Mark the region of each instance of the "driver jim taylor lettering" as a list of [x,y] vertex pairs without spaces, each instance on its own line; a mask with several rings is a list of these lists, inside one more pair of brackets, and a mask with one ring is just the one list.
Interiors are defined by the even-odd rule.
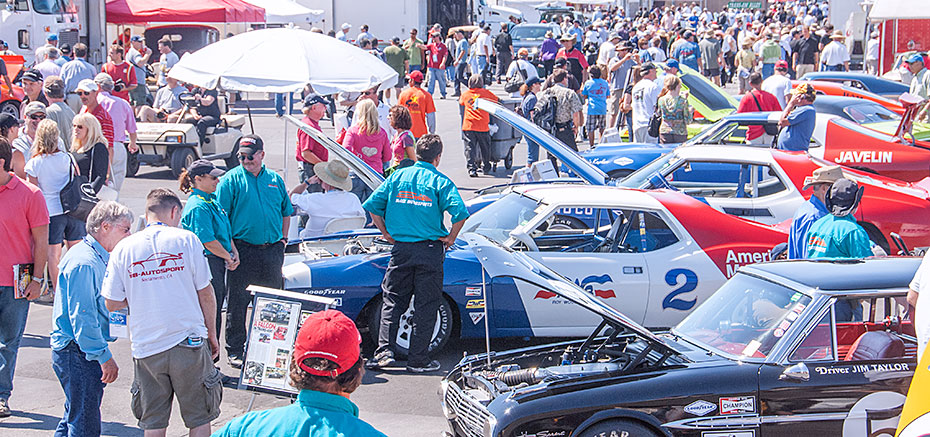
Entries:
[[847,374],[856,373],[888,372],[897,371],[909,372],[910,370],[909,363],[890,363],[888,364],[860,364],[847,366],[827,367],[815,367],[814,370],[817,374],[822,375]]

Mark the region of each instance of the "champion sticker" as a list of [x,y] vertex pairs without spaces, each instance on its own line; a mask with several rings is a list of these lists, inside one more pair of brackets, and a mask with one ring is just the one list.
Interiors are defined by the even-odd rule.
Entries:
[[698,400],[684,407],[683,410],[688,413],[692,414],[696,416],[703,416],[716,410],[717,406],[713,403],[706,401],[702,400]]
[[466,293],[464,293],[466,297],[474,297],[481,296],[482,292],[482,291],[481,287],[466,287],[465,292]]
[[747,413],[751,413],[755,412],[755,396],[744,396],[742,397],[725,397],[719,398],[719,407],[721,415],[726,415]]
[[483,319],[485,314],[482,312],[470,312],[469,315],[472,322],[476,325]]
[[473,300],[468,300],[466,304],[466,309],[481,309],[485,308],[485,303],[484,299],[471,299]]

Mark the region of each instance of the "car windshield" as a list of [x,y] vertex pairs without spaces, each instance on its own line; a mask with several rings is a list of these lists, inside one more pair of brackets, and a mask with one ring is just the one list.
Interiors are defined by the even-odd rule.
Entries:
[[496,242],[505,242],[510,236],[510,232],[516,228],[525,224],[537,215],[537,210],[542,204],[536,200],[516,192],[512,192],[483,208],[468,218],[461,233],[474,232]]
[[661,176],[666,169],[675,165],[680,161],[680,158],[676,157],[674,153],[668,153],[654,160],[648,164],[642,167],[617,183],[618,186],[633,188],[648,188],[648,184],[653,175],[658,174]]
[[701,78],[696,74],[687,73],[679,76],[684,85],[686,86],[690,94],[705,104],[710,110],[717,111],[728,109],[736,109],[730,101],[721,92],[714,88],[713,84]]
[[767,280],[744,274],[737,274],[727,282],[706,301],[697,308],[673,329],[674,333],[706,348],[727,355],[739,356],[746,361],[760,361],[766,357],[780,339],[811,302],[810,296]]
[[547,31],[551,31],[552,28],[544,26],[517,26],[512,29],[510,33],[513,40],[543,40]]
[[843,108],[844,113],[857,123],[862,124],[891,121],[900,121],[900,116],[884,107],[877,104],[862,103],[860,104],[854,104]]

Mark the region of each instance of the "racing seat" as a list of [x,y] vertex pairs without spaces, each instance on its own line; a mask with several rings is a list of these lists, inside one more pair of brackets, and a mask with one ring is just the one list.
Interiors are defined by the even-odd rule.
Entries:
[[853,343],[844,360],[847,361],[856,361],[898,358],[904,357],[905,351],[905,346],[903,340],[896,335],[892,333],[884,331],[871,331],[863,334]]

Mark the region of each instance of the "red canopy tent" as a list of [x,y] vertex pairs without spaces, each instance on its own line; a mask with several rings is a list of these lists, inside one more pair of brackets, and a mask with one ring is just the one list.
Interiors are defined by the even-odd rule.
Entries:
[[244,22],[265,22],[265,9],[239,0],[106,0],[106,7],[107,22],[117,24],[135,24],[157,22],[217,22],[221,23]]

